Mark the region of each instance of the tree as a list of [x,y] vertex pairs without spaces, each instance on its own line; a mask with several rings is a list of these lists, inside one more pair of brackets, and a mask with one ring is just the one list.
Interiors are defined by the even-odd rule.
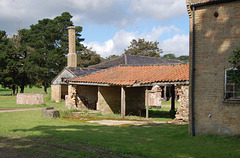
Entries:
[[88,66],[97,64],[101,62],[102,60],[102,59],[99,54],[98,54],[94,51],[90,50],[93,48],[88,49],[90,48],[83,48],[83,50],[77,54],[77,66],[80,67],[88,67]]
[[147,56],[160,58],[160,54],[164,52],[160,49],[158,47],[159,42],[155,41],[156,42],[148,41],[143,40],[145,39],[140,39],[136,40],[134,39],[129,43],[131,43],[129,47],[128,45],[128,49],[125,49],[125,54],[138,55],[143,56]]
[[[68,51],[68,32],[67,27],[73,25],[73,22],[71,20],[72,16],[67,12],[65,12],[58,16],[53,19],[47,19],[39,20],[37,24],[31,25],[29,30],[25,29],[20,31],[23,36],[22,43],[26,44],[25,48],[27,55],[24,67],[29,70],[28,76],[31,80],[35,82],[35,85],[39,87],[43,85],[45,93],[47,93],[47,88],[51,86],[51,81],[66,65],[66,58]],[[80,52],[83,48],[83,45],[79,43],[85,39],[80,38],[81,36],[82,27],[78,26],[76,28],[76,50]]]
[[230,80],[238,86],[236,87],[240,87],[240,48],[237,48],[236,50],[232,52],[231,56],[229,58],[229,62],[232,66],[233,67],[230,71],[229,69],[230,76]]
[[189,56],[185,55],[181,55],[183,56],[179,56],[177,59],[181,61],[188,62],[189,62]]
[[170,59],[176,59],[178,58],[174,55],[176,54],[167,54],[163,55],[163,58]]
[[[23,66],[23,61],[24,55],[22,51],[21,50],[20,39],[19,35],[15,35],[11,38],[8,38],[5,31],[1,31],[0,36],[0,49],[1,54],[0,56],[0,60],[1,64],[0,69],[1,69],[0,74],[0,78],[1,84],[4,88],[8,87],[8,88],[12,89],[12,95],[16,94],[15,93],[15,90],[17,87],[22,85],[24,81],[26,81],[23,71],[20,70]],[[22,93],[22,89],[21,87],[21,91]]]
[[119,55],[111,55],[107,57],[103,60],[107,61],[111,60],[115,58],[119,57]]

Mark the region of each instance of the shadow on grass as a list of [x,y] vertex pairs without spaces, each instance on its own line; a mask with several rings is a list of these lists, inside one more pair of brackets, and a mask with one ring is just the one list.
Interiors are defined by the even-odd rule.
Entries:
[[7,151],[9,147],[18,153],[22,154],[26,157],[107,157],[208,157],[209,155],[212,157],[235,157],[239,156],[239,148],[236,146],[240,144],[240,141],[232,138],[213,136],[191,137],[187,135],[187,125],[163,125],[151,127],[127,127],[105,126],[93,124],[92,125],[79,122],[79,125],[53,125],[49,126],[43,125],[38,126],[28,129],[17,129],[13,130],[17,136],[18,132],[30,135],[34,135],[35,132],[40,132],[42,135],[15,138],[0,138],[0,143],[5,149]]
[[8,89],[0,88],[0,96],[12,96],[12,91]]
[[[78,155],[77,157],[155,157],[162,156],[164,157],[168,155],[168,157],[172,155],[171,150],[162,152],[164,148],[158,146],[164,142],[168,142],[169,137],[181,138],[178,135],[187,137],[186,130],[186,126],[168,125],[162,125],[162,128],[153,127],[149,128],[143,127],[121,127],[105,126],[93,124],[94,125],[79,125],[57,126],[39,126],[29,129],[17,129],[13,131],[17,133],[20,132],[27,133],[42,132],[41,136],[24,137],[12,139],[6,138],[3,139],[7,146],[18,147],[16,150],[30,157],[34,155],[38,157],[55,157],[61,155],[61,157],[74,157]],[[176,133],[176,130],[180,130],[181,132]],[[168,147],[172,144],[171,142]]]
[[37,157],[35,158],[44,157],[42,158],[49,157],[129,157],[119,153],[114,153],[110,151],[109,151],[102,147],[101,146],[91,145],[85,142],[65,142],[60,139],[48,137],[21,137],[13,138],[1,137],[0,140],[1,147],[0,149],[0,153],[1,157],[22,158],[28,158]]

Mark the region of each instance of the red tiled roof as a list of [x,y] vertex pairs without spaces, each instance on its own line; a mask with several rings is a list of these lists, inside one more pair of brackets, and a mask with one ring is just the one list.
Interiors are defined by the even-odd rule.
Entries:
[[188,81],[189,79],[189,65],[187,64],[181,64],[177,65],[163,65],[141,66],[128,66],[124,65],[109,69],[85,76],[82,77],[69,80],[67,80],[71,82],[92,83],[97,83],[104,84],[132,86],[136,83],[139,84],[145,84],[159,82],[169,82]]

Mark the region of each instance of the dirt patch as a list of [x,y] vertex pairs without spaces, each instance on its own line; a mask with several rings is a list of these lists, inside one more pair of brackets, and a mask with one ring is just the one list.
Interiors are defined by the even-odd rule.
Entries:
[[21,111],[25,111],[36,110],[40,110],[43,108],[37,107],[35,108],[0,108],[0,113],[3,112],[10,112]]
[[96,123],[104,125],[113,126],[129,125],[133,125],[137,126],[142,125],[149,125],[147,124],[155,125],[166,124],[166,122],[160,121],[137,121],[121,120],[93,120],[91,121],[87,121],[85,122],[92,123]]

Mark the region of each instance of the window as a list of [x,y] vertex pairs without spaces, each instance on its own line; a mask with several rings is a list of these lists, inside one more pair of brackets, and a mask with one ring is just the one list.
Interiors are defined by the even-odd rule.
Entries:
[[238,87],[236,83],[231,80],[231,75],[237,72],[237,69],[231,68],[227,69],[225,71],[225,90],[224,99],[227,100],[240,100],[240,88],[239,85]]

